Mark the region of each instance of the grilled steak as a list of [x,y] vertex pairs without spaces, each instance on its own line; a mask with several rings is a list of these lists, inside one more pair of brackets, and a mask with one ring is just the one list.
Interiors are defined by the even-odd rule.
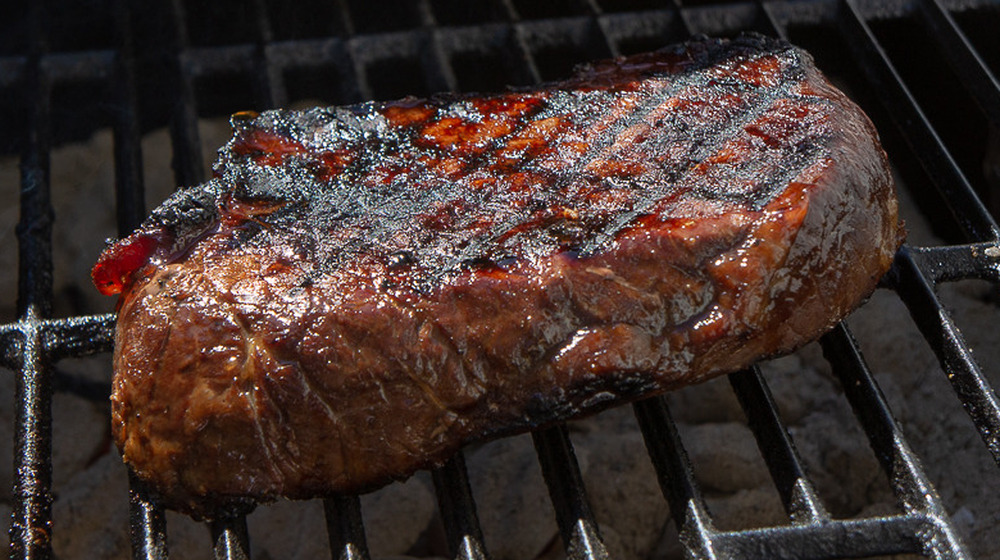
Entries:
[[127,463],[173,507],[203,516],[240,501],[364,491],[440,463],[470,440],[517,432],[740,369],[763,357],[788,352],[822,334],[866,298],[888,267],[902,236],[888,165],[869,119],[820,75],[807,54],[785,43],[754,36],[729,41],[702,39],[662,51],[592,64],[565,82],[489,95],[454,95],[308,110],[235,115],[233,138],[221,151],[212,181],[176,192],[132,235],[107,249],[93,271],[96,284],[106,293],[120,292],[113,394],[114,435]]

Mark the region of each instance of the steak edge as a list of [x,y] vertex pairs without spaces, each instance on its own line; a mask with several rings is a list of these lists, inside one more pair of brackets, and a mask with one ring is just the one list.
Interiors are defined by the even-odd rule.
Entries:
[[741,369],[763,358],[789,352],[824,333],[868,297],[890,264],[903,236],[886,158],[868,117],[822,76],[806,53],[783,42],[750,35],[732,41],[701,39],[654,53],[595,63],[563,82],[490,95],[453,95],[296,112],[234,115],[234,138],[221,151],[212,181],[176,192],[132,235],[107,249],[94,269],[94,281],[105,294],[121,291],[114,358],[113,434],[127,464],[173,508],[204,517],[253,501],[367,491],[445,461],[466,442],[527,430]]

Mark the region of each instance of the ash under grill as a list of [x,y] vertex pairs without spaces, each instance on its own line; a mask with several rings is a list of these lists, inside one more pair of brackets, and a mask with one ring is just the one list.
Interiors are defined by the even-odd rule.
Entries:
[[[108,0],[73,9],[31,3],[0,26],[1,155],[18,155],[20,164],[17,296],[12,318],[0,327],[0,362],[16,376],[14,462],[10,539],[13,558],[44,558],[52,556],[53,465],[52,406],[54,393],[106,400],[107,384],[63,374],[59,361],[111,352],[113,315],[82,313],[53,319],[55,253],[51,157],[56,146],[87,138],[99,129],[112,129],[115,220],[118,236],[128,234],[146,215],[142,135],[169,126],[175,184],[190,185],[205,180],[201,118],[220,117],[239,110],[278,107],[305,100],[334,104],[452,91],[492,90],[564,77],[575,63],[661,47],[697,33],[730,36],[746,30],[786,37],[813,53],[822,69],[841,80],[875,121],[904,188],[942,243],[913,239],[900,251],[883,287],[910,312],[899,320],[919,331],[972,422],[962,427],[986,444],[978,451],[1000,465],[1000,401],[960,329],[938,296],[940,286],[968,278],[1000,283],[1000,234],[994,216],[1000,207],[1000,45],[994,31],[1000,24],[1000,2],[919,0],[894,2],[828,1],[717,3],[582,0],[541,3],[515,0],[387,2],[182,2],[143,7],[123,0]],[[851,330],[843,324],[821,339],[822,352],[885,475],[898,506],[894,512],[836,516],[810,475],[762,372],[757,367],[728,376],[789,522],[729,530],[710,511],[711,492],[704,490],[667,397],[634,404],[634,415],[648,452],[633,461],[650,461],[676,526],[675,547],[691,558],[828,558],[910,553],[941,558],[970,558],[989,543],[963,542],[952,514],[960,505],[943,501],[892,412]],[[570,558],[609,558],[572,443],[577,434],[564,425],[531,434],[565,551]],[[454,558],[490,558],[465,460],[461,455],[431,474],[447,553]],[[168,556],[167,516],[136,480],[130,480],[129,510],[131,526],[113,528],[130,535],[133,558],[162,559]],[[364,514],[358,497],[344,496],[323,501],[331,555],[354,560],[369,557]],[[245,515],[208,525],[215,558],[249,558],[251,538]]]

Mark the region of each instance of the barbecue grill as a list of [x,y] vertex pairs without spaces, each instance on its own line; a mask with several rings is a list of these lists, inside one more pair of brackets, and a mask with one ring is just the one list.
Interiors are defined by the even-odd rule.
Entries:
[[[815,54],[820,67],[848,88],[875,121],[906,190],[943,243],[903,246],[883,284],[911,313],[899,321],[916,327],[934,353],[986,449],[980,450],[1000,466],[1000,400],[936,291],[944,283],[974,278],[1000,284],[1000,231],[994,217],[1000,206],[1000,150],[987,155],[988,135],[1000,132],[1000,1],[976,0],[688,2],[569,0],[555,2],[428,0],[415,1],[227,2],[98,0],[66,6],[52,2],[20,3],[0,24],[0,153],[21,158],[16,315],[0,327],[0,361],[16,376],[14,466],[10,544],[12,558],[52,557],[52,418],[54,392],[106,400],[107,384],[60,374],[59,360],[108,354],[113,344],[113,313],[53,317],[53,222],[50,154],[54,148],[110,127],[113,134],[114,212],[119,236],[139,225],[147,212],[140,138],[149,131],[169,126],[175,184],[190,185],[206,179],[198,119],[286,105],[308,99],[334,104],[447,91],[492,90],[564,77],[575,63],[666,46],[697,33],[731,36],[747,30],[788,38]],[[722,529],[712,516],[666,398],[638,401],[633,410],[649,454],[633,460],[652,462],[682,550],[690,558],[830,558],[913,553],[936,558],[971,558],[971,551],[988,550],[987,543],[963,542],[951,513],[958,505],[945,503],[906,438],[848,326],[841,324],[821,340],[822,350],[885,473],[900,508],[896,513],[841,518],[833,516],[806,468],[758,366],[728,376],[790,522],[741,530]],[[566,425],[533,432],[532,436],[565,551],[570,558],[608,559]],[[450,556],[470,560],[490,557],[462,454],[431,474]],[[166,515],[138,480],[130,479],[129,508],[132,557],[147,559],[168,558]],[[364,516],[356,495],[323,500],[330,547],[334,558],[368,558]],[[215,558],[249,558],[251,538],[244,515],[209,523]]]

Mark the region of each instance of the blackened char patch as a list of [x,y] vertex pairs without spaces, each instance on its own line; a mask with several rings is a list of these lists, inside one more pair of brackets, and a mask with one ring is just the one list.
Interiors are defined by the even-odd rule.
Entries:
[[235,137],[222,151],[212,188],[172,199],[152,218],[185,230],[187,221],[202,221],[215,209],[205,201],[227,187],[240,199],[287,202],[285,206],[258,219],[263,225],[240,241],[265,247],[290,234],[308,239],[323,274],[363,259],[395,269],[394,281],[423,291],[450,273],[485,263],[539,258],[566,250],[583,256],[601,253],[623,233],[652,218],[671,219],[705,202],[722,200],[750,210],[762,208],[781,186],[773,183],[806,164],[800,154],[807,143],[813,157],[822,157],[823,139],[807,137],[786,122],[789,108],[809,107],[808,114],[822,114],[825,101],[798,91],[803,54],[785,44],[760,37],[747,37],[732,42],[700,41],[695,47],[594,64],[566,82],[484,96],[443,96],[299,111],[278,110],[234,119]]

